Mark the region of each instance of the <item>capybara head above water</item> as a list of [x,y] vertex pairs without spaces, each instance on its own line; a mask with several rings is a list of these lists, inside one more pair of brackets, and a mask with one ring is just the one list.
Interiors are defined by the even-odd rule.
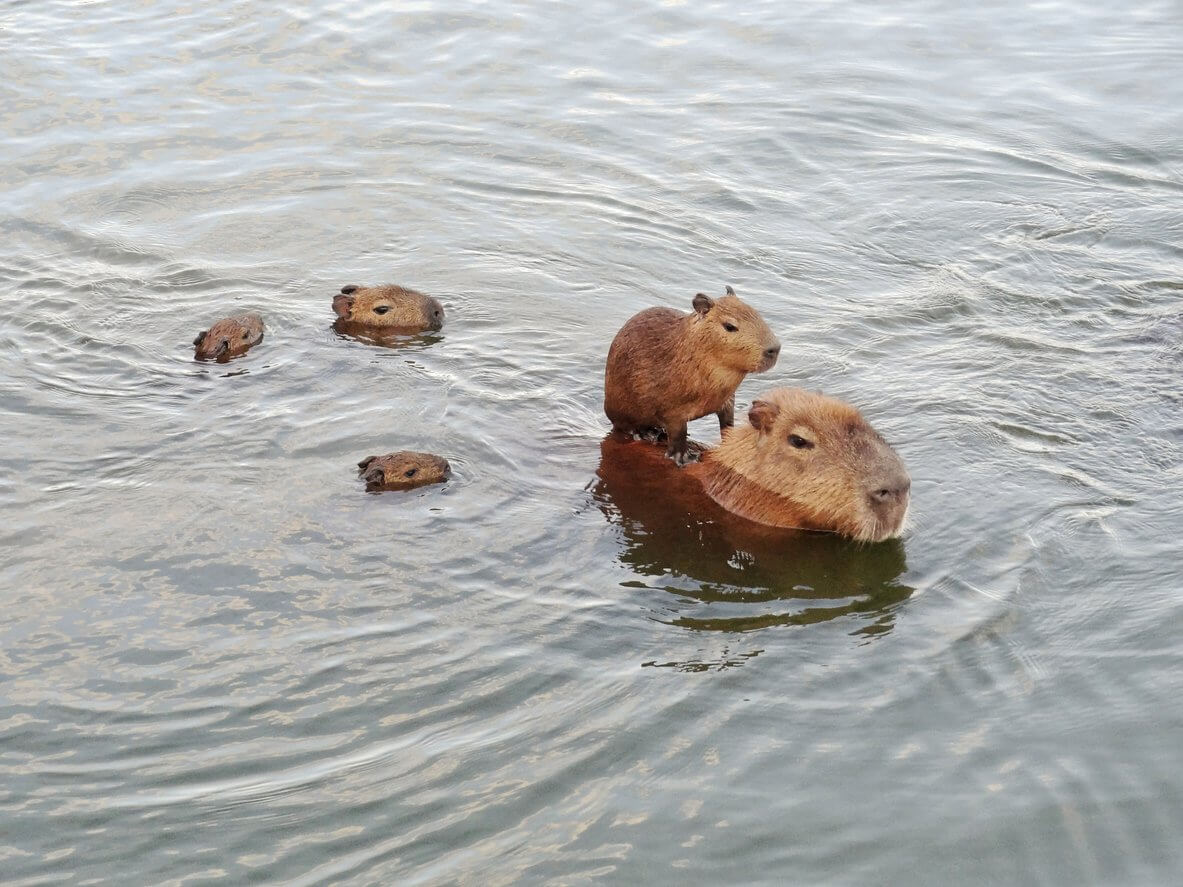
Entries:
[[198,334],[194,341],[196,359],[224,361],[244,353],[251,347],[262,340],[264,332],[261,315],[251,313],[220,319],[208,329]]
[[443,325],[444,311],[439,301],[420,292],[395,285],[387,285],[372,287],[362,287],[347,284],[333,300],[333,310],[342,321],[371,328],[421,332],[427,330],[439,330]]
[[404,490],[445,481],[450,477],[450,466],[446,459],[432,454],[412,451],[400,451],[378,456],[369,456],[358,463],[359,475],[366,481],[366,490],[370,492],[385,490]]
[[699,475],[708,494],[725,508],[757,522],[777,526],[832,531],[864,541],[880,541],[900,535],[908,509],[911,482],[902,460],[855,408],[836,399],[798,389],[780,387],[753,402],[746,425],[737,426],[691,470]]
[[763,372],[775,365],[780,351],[780,343],[757,311],[738,297],[732,287],[728,285],[722,298],[715,300],[703,293],[697,293],[692,301],[695,317],[691,328],[691,336],[712,364],[744,373]]

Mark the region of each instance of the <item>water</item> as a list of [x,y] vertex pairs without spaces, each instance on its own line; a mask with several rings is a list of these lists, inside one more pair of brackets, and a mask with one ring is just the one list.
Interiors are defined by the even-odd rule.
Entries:
[[[870,3],[736,5],[357,5],[43,3],[0,11],[2,229],[0,355],[0,869],[5,883],[562,884],[1165,884],[1183,867],[1180,380],[1183,367],[1183,63],[1178,5]],[[774,385],[805,385],[854,401],[902,454],[914,478],[912,530],[901,542],[865,547],[818,535],[763,541],[663,510],[661,492],[601,464],[603,360],[615,329],[642,306],[679,305],[729,283],[759,309],[786,345],[778,366],[740,386],[740,406]],[[449,313],[443,334],[384,348],[335,335],[329,301],[343,283],[401,282],[440,297]],[[365,495],[352,467],[365,454],[423,448],[452,460],[452,482],[407,494]],[[265,314],[267,339],[227,365],[193,363],[189,341],[215,317],[247,308]],[[704,419],[690,433],[709,444],[718,432]]]

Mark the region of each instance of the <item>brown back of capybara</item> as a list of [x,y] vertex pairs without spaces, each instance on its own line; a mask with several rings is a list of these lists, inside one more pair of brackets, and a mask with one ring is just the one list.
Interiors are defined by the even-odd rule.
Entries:
[[855,408],[841,401],[801,389],[783,388],[771,391],[753,403],[747,424],[738,426],[688,470],[701,480],[707,493],[727,510],[767,525],[832,531],[864,541],[879,541],[900,535],[906,517],[911,481],[901,459]]
[[439,301],[418,291],[395,285],[386,285],[371,287],[347,285],[333,298],[333,309],[343,323],[374,329],[395,329],[410,332],[442,329],[444,318],[443,308]]
[[622,327],[612,342],[606,363],[604,409],[616,430],[630,433],[662,430],[669,433],[671,452],[678,436],[684,453],[686,422],[717,412],[723,428],[731,424],[731,408],[736,388],[747,373],[767,370],[775,363],[781,346],[757,311],[738,298],[729,286],[727,295],[715,301],[700,293],[694,298],[694,311],[687,315],[668,308],[652,308],[639,312]]

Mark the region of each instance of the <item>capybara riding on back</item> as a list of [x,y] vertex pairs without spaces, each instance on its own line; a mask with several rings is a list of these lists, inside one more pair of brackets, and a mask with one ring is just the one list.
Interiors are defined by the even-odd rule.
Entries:
[[616,431],[639,435],[668,434],[667,455],[682,465],[689,460],[686,423],[716,412],[722,430],[734,424],[734,393],[747,372],[763,372],[775,365],[781,345],[759,314],[726,286],[726,295],[716,301],[699,292],[692,301],[694,311],[688,315],[663,307],[645,309],[630,319],[617,334],[607,355],[604,409]]

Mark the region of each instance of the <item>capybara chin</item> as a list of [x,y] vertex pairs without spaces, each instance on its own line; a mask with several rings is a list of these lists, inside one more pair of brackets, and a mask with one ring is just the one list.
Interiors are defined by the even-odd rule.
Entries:
[[450,477],[450,466],[446,459],[432,454],[412,451],[401,451],[378,456],[369,456],[358,463],[359,477],[364,478],[367,492],[386,490],[404,490],[445,481]]
[[833,398],[795,388],[778,388],[752,403],[748,424],[734,428],[717,446],[704,452],[700,461],[687,469],[701,481],[707,493],[725,509],[762,524],[835,532],[858,540],[876,542],[899,536],[908,510],[911,481],[901,459],[854,407]]
[[342,322],[372,329],[393,330],[411,333],[442,329],[445,311],[439,301],[420,292],[395,285],[368,287],[347,285],[334,297],[332,307]]
[[611,345],[606,363],[604,409],[615,430],[632,435],[668,435],[667,455],[682,465],[690,458],[687,448],[687,422],[716,412],[722,430],[734,425],[734,392],[747,373],[766,371],[776,363],[781,345],[759,314],[726,286],[726,295],[715,301],[701,292],[694,297],[690,315],[665,307],[645,309],[631,318],[618,332]]
[[220,319],[207,330],[200,332],[194,340],[195,358],[201,360],[216,360],[221,362],[245,353],[248,349],[262,340],[264,335],[263,320],[259,314],[250,313]]

